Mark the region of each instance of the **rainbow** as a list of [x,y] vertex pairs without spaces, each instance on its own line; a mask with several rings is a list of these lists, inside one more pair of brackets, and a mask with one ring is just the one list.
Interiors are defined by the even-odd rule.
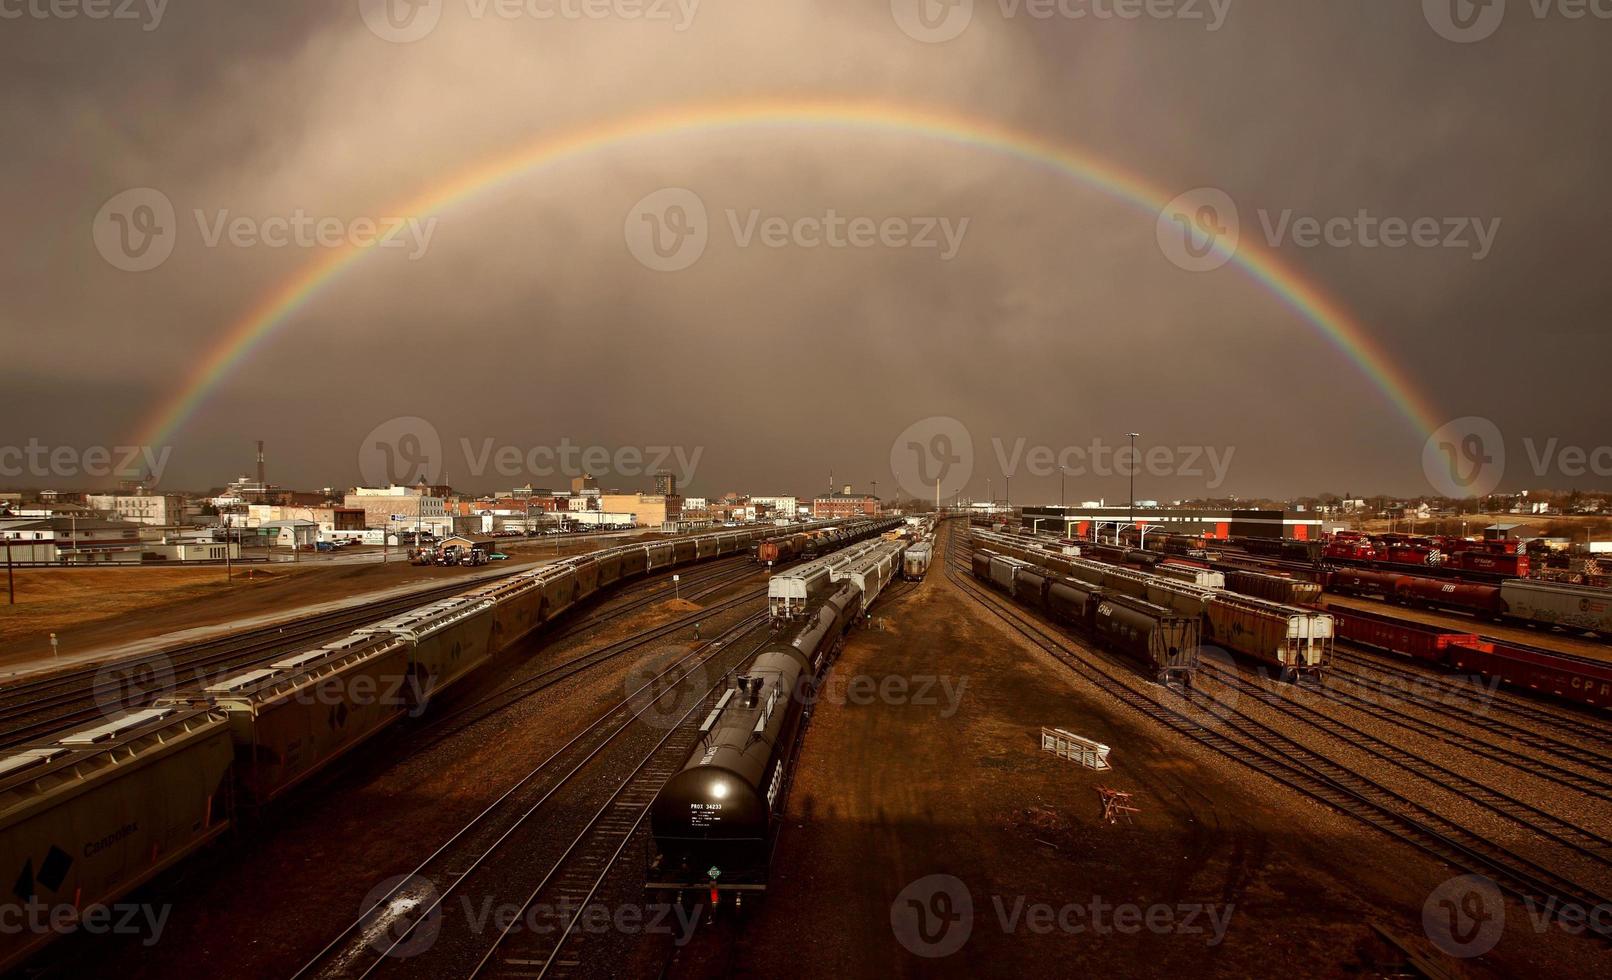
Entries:
[[[828,129],[903,134],[1004,155],[1062,174],[1137,208],[1153,219],[1176,195],[1085,151],[994,122],[953,113],[882,102],[789,99],[712,104],[660,111],[591,125],[539,139],[466,168],[407,203],[383,213],[416,216],[436,213],[491,191],[538,168],[581,155],[657,137],[763,127]],[[185,424],[213,390],[271,336],[374,247],[370,245],[331,251],[276,287],[223,332],[140,429],[137,445],[166,445]],[[1352,313],[1262,244],[1244,235],[1230,261],[1319,332],[1363,372],[1422,436],[1439,428],[1439,414]]]

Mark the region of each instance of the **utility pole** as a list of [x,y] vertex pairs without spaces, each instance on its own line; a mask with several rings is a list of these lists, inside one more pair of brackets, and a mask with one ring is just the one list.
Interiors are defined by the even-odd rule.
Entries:
[[226,574],[227,582],[232,580],[232,568],[230,542],[230,524],[228,510],[223,513],[224,519],[225,542]]
[[1136,438],[1142,432],[1130,432],[1130,472],[1130,525],[1135,528],[1136,522]]
[[8,594],[8,605],[15,605],[15,598],[12,553],[12,539],[8,536],[6,539],[6,559]]

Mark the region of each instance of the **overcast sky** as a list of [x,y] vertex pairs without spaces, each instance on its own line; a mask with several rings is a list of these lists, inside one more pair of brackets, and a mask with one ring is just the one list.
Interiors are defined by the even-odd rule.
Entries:
[[[1356,317],[1442,421],[1475,415],[1495,424],[1506,452],[1501,486],[1608,487],[1608,399],[1612,23],[1518,0],[1463,35],[1437,3],[1223,0],[1155,4],[1175,17],[1108,18],[1114,0],[1067,0],[1046,19],[1030,1],[917,2],[545,0],[504,8],[495,0],[233,3],[138,0],[103,20],[78,7],[0,0],[0,468],[0,485],[104,484],[23,461],[10,448],[127,446],[223,335],[301,271],[339,255],[346,245],[275,240],[298,213],[356,235],[487,161],[616,120],[756,99],[907,106],[1035,133],[1172,194],[1214,187],[1235,205],[1245,249],[1274,253]],[[644,135],[531,169],[427,214],[329,283],[233,370],[154,454],[164,487],[205,489],[251,469],[253,439],[266,439],[274,482],[315,489],[374,477],[382,441],[464,489],[565,485],[563,446],[603,447],[622,487],[640,486],[633,446],[692,476],[689,491],[813,492],[833,479],[887,495],[925,488],[942,470],[904,462],[912,442],[952,461],[945,490],[1000,497],[1007,470],[1015,503],[1058,501],[1052,456],[1073,467],[1068,498],[1124,500],[1128,481],[1101,456],[1138,430],[1141,446],[1173,450],[1138,478],[1138,497],[1428,491],[1424,430],[1403,417],[1365,372],[1237,264],[1191,272],[1160,230],[1160,200],[1141,206],[1012,154],[880,126],[746,126]],[[1438,219],[1437,245],[1383,248],[1370,221]],[[1331,242],[1301,244],[1302,217],[1352,219]],[[153,226],[135,187],[157,190],[175,214]],[[705,243],[696,258],[666,246],[686,227]]]

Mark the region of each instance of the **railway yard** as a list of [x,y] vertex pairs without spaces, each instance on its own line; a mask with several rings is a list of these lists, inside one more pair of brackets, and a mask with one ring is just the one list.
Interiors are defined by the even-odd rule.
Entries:
[[[1424,599],[1410,573],[1339,563],[1314,576],[1289,556],[1075,542],[934,517],[749,528],[619,542],[484,579],[431,582],[408,594],[17,681],[0,688],[0,851],[19,872],[13,894],[75,926],[0,935],[6,968],[49,976],[214,974],[284,977],[950,975],[1095,971],[1119,975],[1294,972],[1312,975],[1491,976],[1604,972],[1612,923],[1612,647],[1581,624],[1551,630],[1499,601],[1509,579],[1456,600]],[[144,927],[94,935],[85,911],[101,905],[142,910]]]

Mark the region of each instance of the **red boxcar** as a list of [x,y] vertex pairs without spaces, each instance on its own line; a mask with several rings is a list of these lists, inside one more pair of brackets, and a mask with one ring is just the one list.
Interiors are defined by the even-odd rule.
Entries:
[[1498,553],[1472,550],[1462,552],[1455,556],[1452,564],[1461,570],[1494,573],[1519,578],[1527,578],[1529,570],[1529,560],[1526,555]]
[[1332,572],[1325,584],[1330,591],[1346,594],[1378,596],[1385,599],[1392,599],[1398,595],[1399,583],[1407,578],[1396,573],[1343,569]]
[[1612,664],[1489,638],[1454,644],[1447,649],[1448,665],[1457,671],[1476,672],[1487,677],[1498,677],[1508,685],[1603,709],[1612,703]]
[[1387,615],[1359,610],[1330,607],[1338,637],[1356,643],[1425,661],[1443,664],[1446,660],[1446,649],[1456,643],[1476,644],[1479,640],[1477,635],[1426,624],[1403,620]]
[[1488,616],[1498,616],[1506,610],[1498,586],[1410,576],[1402,577],[1397,587],[1399,599],[1408,604],[1461,610]]

